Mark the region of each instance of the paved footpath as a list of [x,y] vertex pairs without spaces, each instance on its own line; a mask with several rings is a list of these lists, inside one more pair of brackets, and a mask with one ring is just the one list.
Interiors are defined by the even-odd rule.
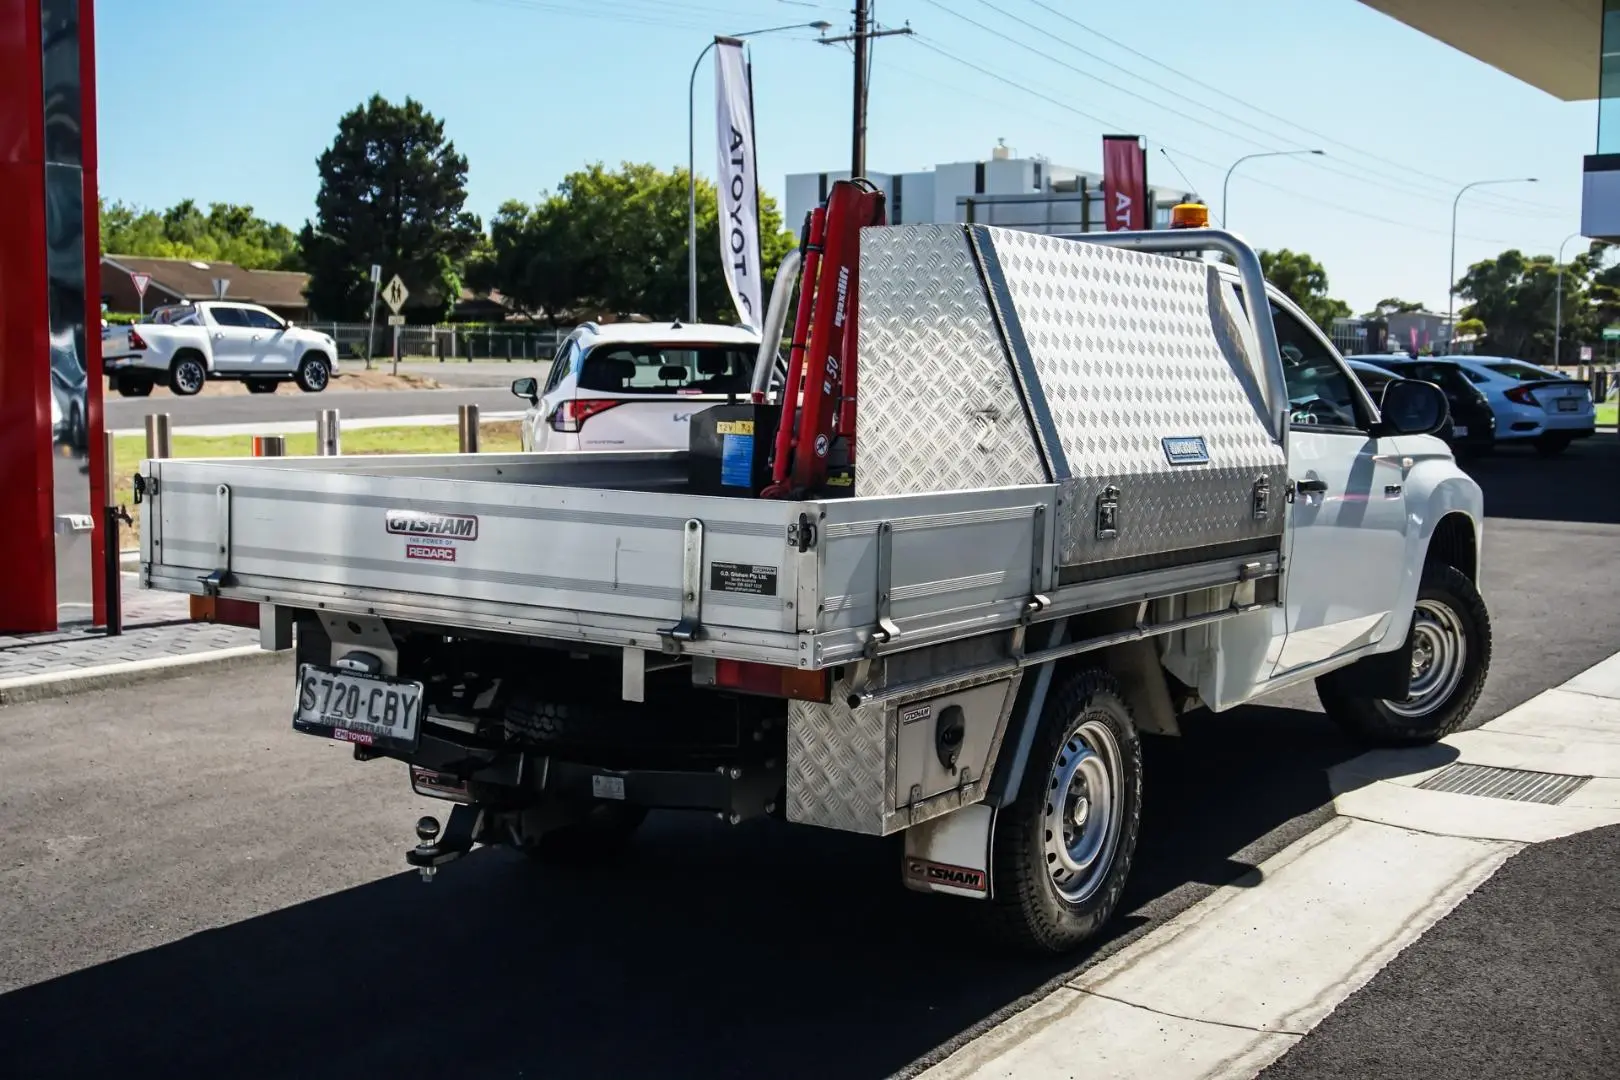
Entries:
[[87,623],[66,624],[54,633],[0,635],[0,705],[29,700],[92,685],[103,686],[203,660],[249,658],[257,651],[258,633],[250,628],[190,621],[188,596],[141,589],[138,574],[123,574],[124,632],[114,637]]

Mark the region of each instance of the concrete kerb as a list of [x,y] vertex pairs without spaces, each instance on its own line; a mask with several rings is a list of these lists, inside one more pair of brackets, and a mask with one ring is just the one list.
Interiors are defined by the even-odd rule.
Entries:
[[76,670],[0,680],[0,707],[108,689],[115,689],[204,672],[212,673],[271,666],[279,662],[290,662],[291,651],[272,652],[250,645],[189,654],[110,664]]

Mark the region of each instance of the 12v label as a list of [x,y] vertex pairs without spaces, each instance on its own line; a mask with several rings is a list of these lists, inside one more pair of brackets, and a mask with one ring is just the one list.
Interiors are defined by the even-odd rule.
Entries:
[[713,562],[711,566],[710,591],[765,596],[777,596],[778,569],[774,566]]

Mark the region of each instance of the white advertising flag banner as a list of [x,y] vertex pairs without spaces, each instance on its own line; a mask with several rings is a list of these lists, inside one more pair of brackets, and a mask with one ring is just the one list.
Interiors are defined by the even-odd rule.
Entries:
[[742,325],[759,329],[763,319],[758,212],[758,189],[755,165],[755,136],[749,80],[741,43],[716,43],[717,144],[718,156],[717,182],[719,201],[722,262],[731,294]]

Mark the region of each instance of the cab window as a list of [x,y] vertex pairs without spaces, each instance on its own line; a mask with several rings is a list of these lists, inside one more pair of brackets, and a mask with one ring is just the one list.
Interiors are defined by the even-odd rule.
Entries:
[[237,310],[248,326],[257,329],[264,329],[276,331],[284,329],[284,325],[280,319],[271,313],[254,309],[246,308]]
[[611,344],[599,346],[591,350],[579,367],[578,385],[582,391],[653,395],[668,394],[741,394],[749,390],[753,359],[752,351],[739,347],[712,345],[683,346]]
[[226,327],[247,327],[249,324],[242,309],[229,307],[217,306],[209,310],[209,314],[212,320],[216,325]]
[[1296,426],[1361,431],[1368,426],[1362,401],[1356,390],[1353,378],[1318,336],[1306,327],[1290,312],[1272,300],[1270,307],[1282,356],[1287,390],[1291,408],[1291,424]]
[[578,347],[576,342],[568,340],[560,347],[552,363],[542,394],[548,394],[557,388],[564,378],[572,370],[574,359],[578,353]]

